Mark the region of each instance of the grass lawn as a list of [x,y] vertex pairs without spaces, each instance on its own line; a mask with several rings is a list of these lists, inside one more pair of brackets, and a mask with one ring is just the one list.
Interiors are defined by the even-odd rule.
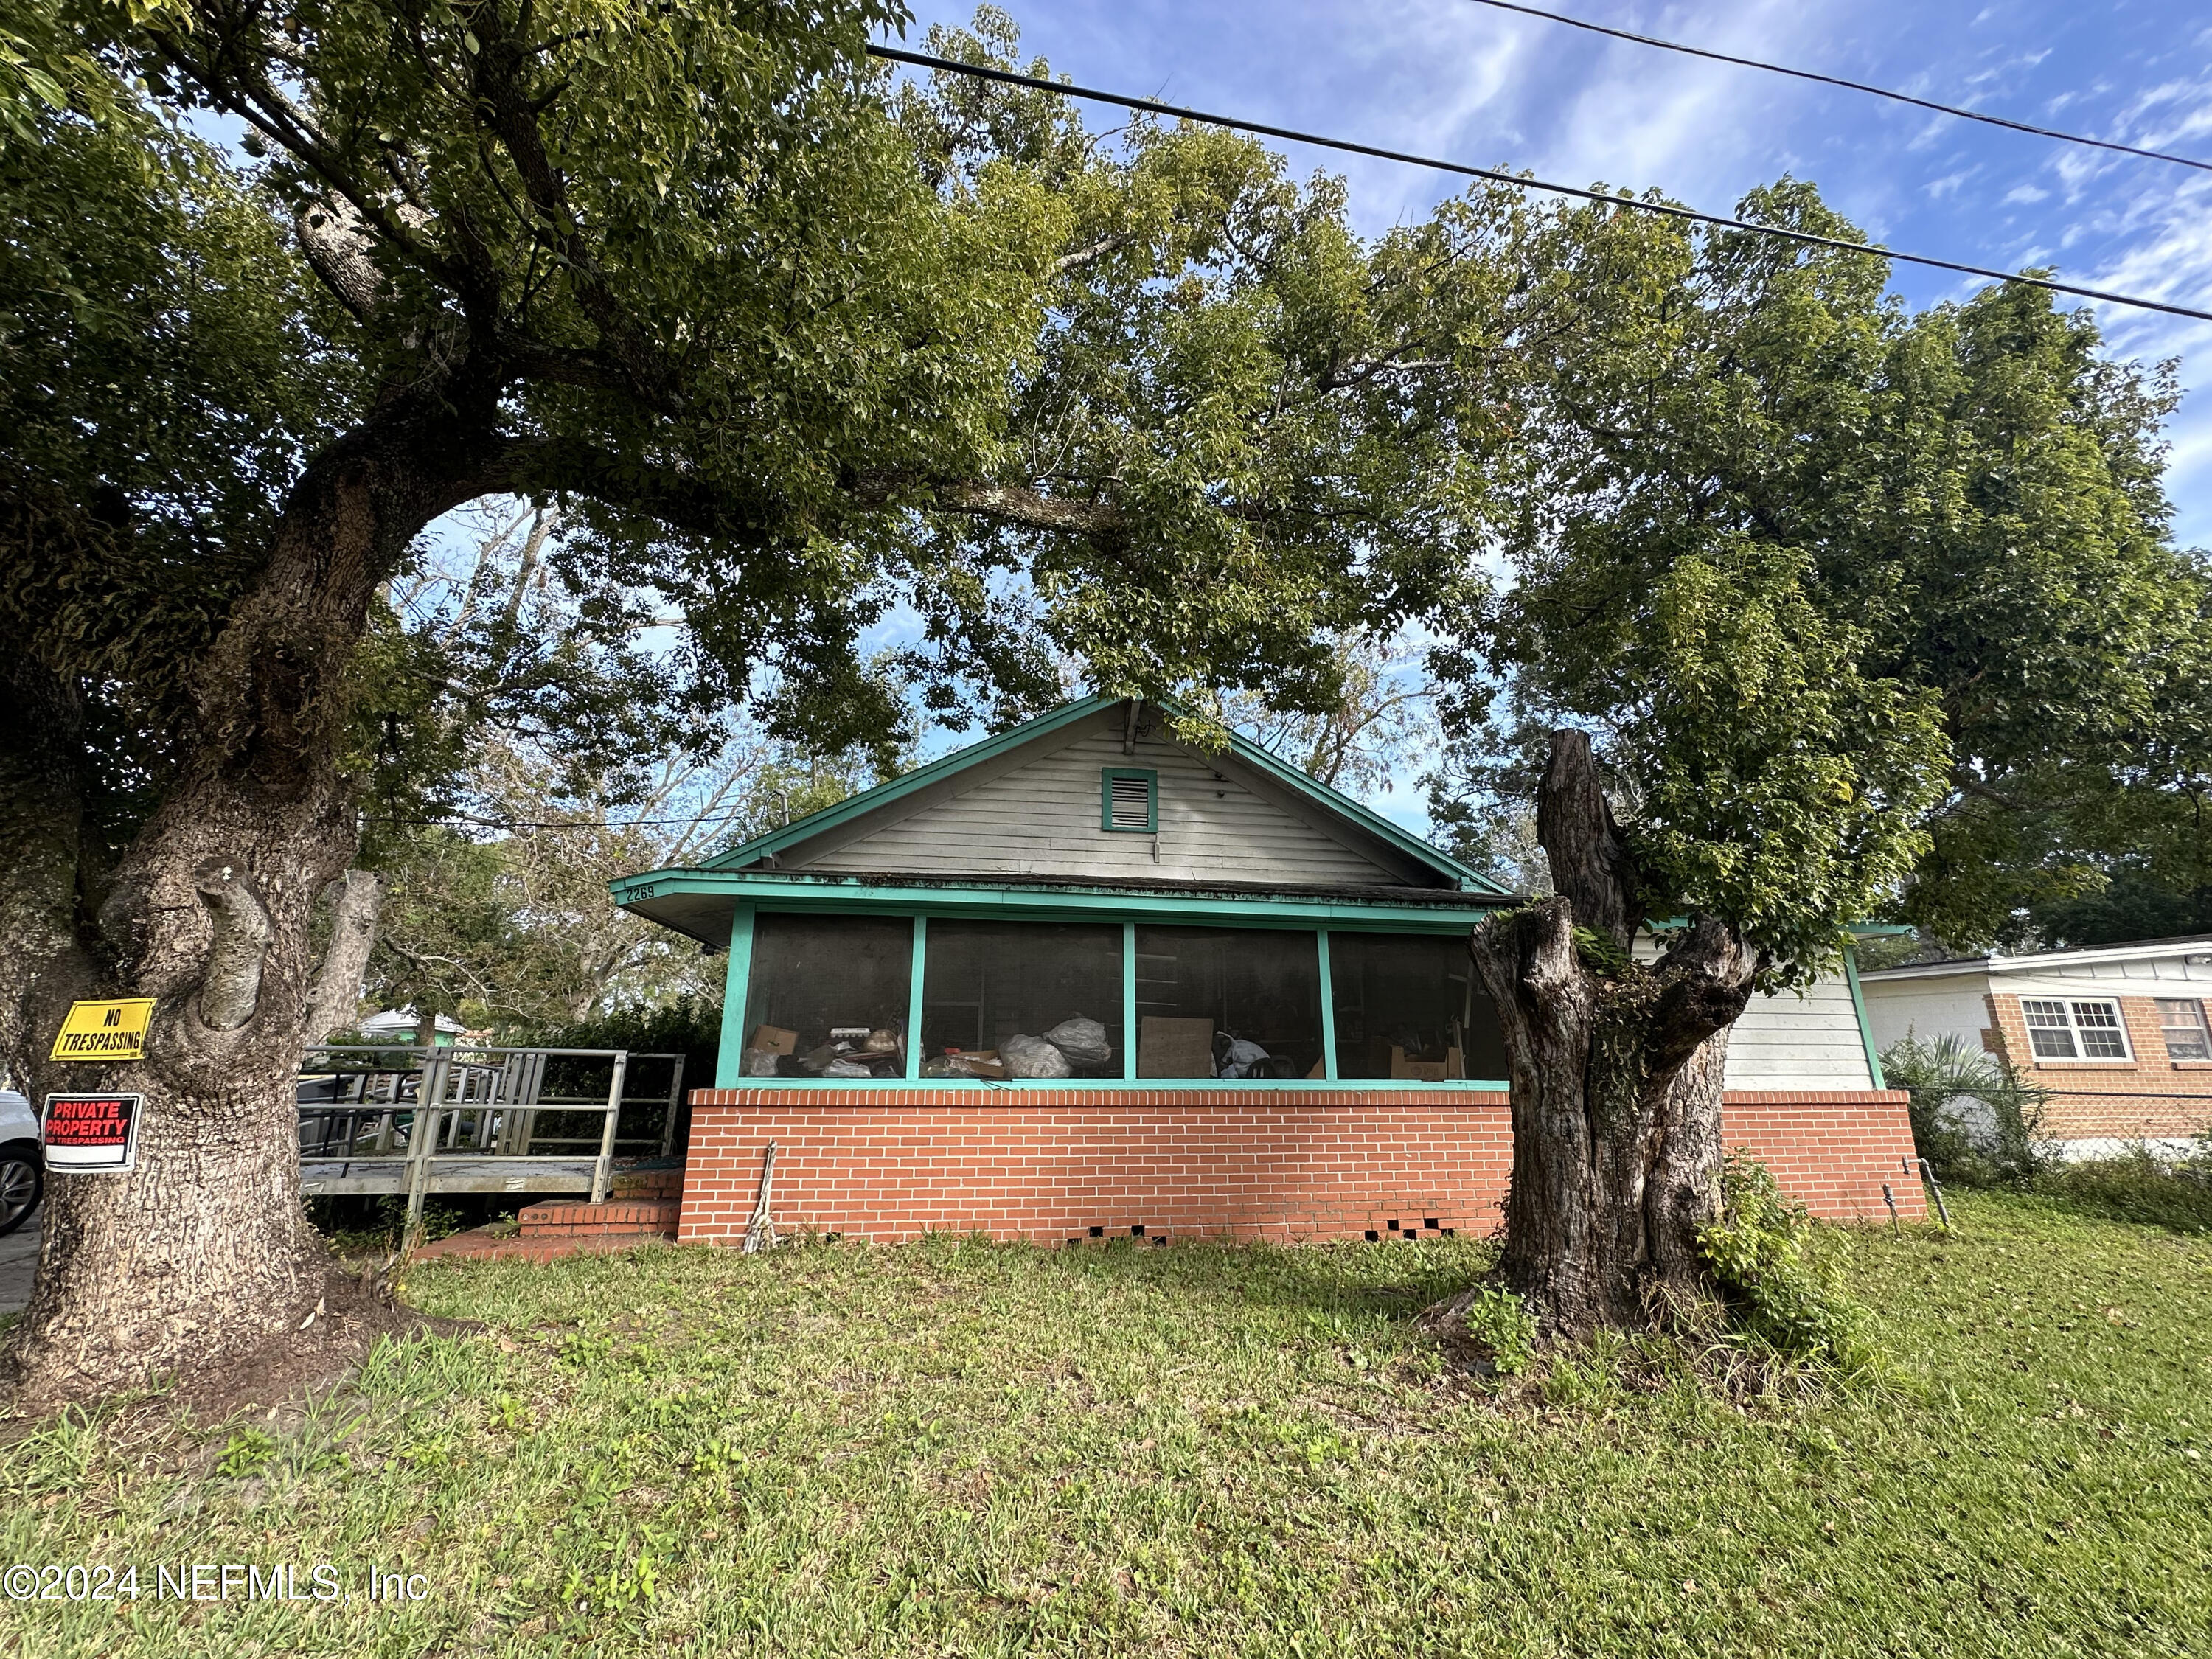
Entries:
[[[54,1427],[0,1453],[0,1562],[137,1564],[142,1598],[125,1604],[0,1603],[0,1653],[407,1655],[494,1653],[2202,1655],[2212,1651],[2212,1239],[2086,1217],[2041,1199],[1957,1196],[1958,1233],[1861,1234],[1852,1271],[1900,1373],[1889,1389],[1740,1411],[1687,1384],[1630,1396],[1596,1366],[1504,1409],[1438,1375],[1409,1317],[1486,1261],[1472,1242],[1294,1249],[807,1246],[765,1257],[672,1248],[550,1265],[423,1266],[408,1276],[409,1300],[488,1323],[489,1334],[382,1350],[354,1384],[303,1419],[187,1428],[154,1415]],[[258,1564],[334,1565],[352,1603],[152,1601],[155,1564]],[[421,1601],[366,1603],[370,1566],[423,1575]]]

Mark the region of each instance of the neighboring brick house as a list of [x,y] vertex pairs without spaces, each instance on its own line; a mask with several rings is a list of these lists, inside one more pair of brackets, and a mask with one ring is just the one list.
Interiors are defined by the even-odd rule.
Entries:
[[2074,1156],[2105,1155],[2137,1141],[2176,1150],[2212,1123],[2212,1037],[2203,999],[2212,994],[2212,934],[2088,948],[1911,964],[1861,975],[1869,1020],[1878,1046],[1886,1048],[1911,1032],[1924,1039],[1955,1035],[2008,1060],[2021,1075],[2052,1093],[2042,1130]]
[[[1155,706],[1095,696],[941,760],[692,868],[653,871],[612,884],[618,903],[729,954],[721,1060],[714,1089],[695,1091],[680,1237],[726,1242],[742,1237],[771,1140],[778,1224],[892,1241],[936,1230],[1054,1242],[1112,1236],[1360,1237],[1491,1229],[1511,1160],[1502,1034],[1466,955],[1471,927],[1515,895],[1249,742],[1210,753],[1179,743]],[[1887,1182],[1906,1215],[1920,1213],[1920,1188],[1899,1167],[1911,1146],[1901,1095],[1884,1090],[1849,978],[1759,1001],[1736,1028],[1728,1065],[1727,1136],[1757,1151],[1819,1214],[1881,1218]]]

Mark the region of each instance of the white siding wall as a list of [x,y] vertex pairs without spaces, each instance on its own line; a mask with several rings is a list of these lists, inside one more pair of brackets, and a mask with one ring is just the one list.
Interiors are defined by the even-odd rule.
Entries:
[[1727,1087],[1742,1090],[1863,1090],[1873,1085],[1848,981],[1840,975],[1817,981],[1802,995],[1791,991],[1754,997],[1732,1032],[1726,1073]]
[[1969,973],[1917,980],[1862,982],[1870,1025],[1878,1050],[1884,1050],[1910,1034],[1923,1040],[1936,1040],[1948,1035],[1958,1035],[1972,1050],[1979,1050],[1982,1034],[1990,1025],[1990,1013],[1984,994],[1990,986],[1989,975],[1977,969]]
[[[1094,730],[1060,747],[861,836],[808,858],[805,848],[794,848],[791,867],[831,871],[1221,880],[1291,884],[1396,884],[1405,879],[1222,773],[1200,757],[1158,740],[1139,740],[1133,755],[1124,755],[1118,731]],[[1155,769],[1158,775],[1158,836],[1107,832],[1101,828],[1101,769],[1110,766]]]
[[1984,994],[2058,998],[2098,994],[2117,996],[2212,996],[2212,964],[2191,963],[2178,955],[2156,958],[2118,959],[2036,967],[2027,971],[1991,973],[1977,962],[1953,974],[1862,981],[1870,1024],[1878,1048],[1886,1048],[1909,1032],[1928,1040],[1954,1034],[1978,1048],[1990,1017]]

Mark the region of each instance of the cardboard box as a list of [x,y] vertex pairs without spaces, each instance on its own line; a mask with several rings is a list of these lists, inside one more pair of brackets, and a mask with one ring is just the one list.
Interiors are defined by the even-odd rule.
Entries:
[[753,1040],[745,1045],[749,1048],[764,1048],[773,1054],[796,1054],[799,1051],[799,1032],[787,1031],[780,1025],[755,1025],[753,1029]]
[[1420,1061],[1408,1060],[1401,1046],[1390,1046],[1391,1079],[1395,1079],[1439,1082],[1446,1079],[1448,1070],[1447,1061]]
[[1204,1079],[1216,1076],[1212,1056],[1214,1026],[1212,1019],[1146,1015],[1140,1018],[1138,1074],[1141,1078]]

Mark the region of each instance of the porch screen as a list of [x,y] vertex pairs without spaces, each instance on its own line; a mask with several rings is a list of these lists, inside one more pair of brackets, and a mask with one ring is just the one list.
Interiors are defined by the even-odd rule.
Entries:
[[1434,936],[1345,933],[1331,930],[1328,943],[1340,1079],[1505,1079],[1507,1065],[1496,1006],[1475,981],[1464,934]]
[[1162,927],[1136,929],[1139,1076],[1187,1079],[1208,1077],[1298,1079],[1320,1075],[1322,1044],[1317,942],[1311,932]]
[[909,919],[770,914],[757,916],[747,996],[744,1076],[899,1077],[903,1075],[914,926]]
[[1121,1077],[1122,1073],[1122,928],[1118,925],[932,921],[927,924],[921,1028],[924,1075]]

